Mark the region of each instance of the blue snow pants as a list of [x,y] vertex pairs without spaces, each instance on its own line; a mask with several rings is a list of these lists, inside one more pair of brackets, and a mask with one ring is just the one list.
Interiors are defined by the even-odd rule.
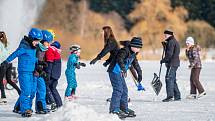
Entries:
[[67,83],[67,87],[65,92],[65,96],[71,96],[72,92],[75,93],[77,86],[76,75],[74,71],[70,71],[70,73],[68,72],[66,72]]
[[34,86],[33,72],[19,72],[19,77],[18,75],[20,87],[21,91],[21,93],[16,103],[14,108],[19,107],[20,105],[20,109],[21,113],[23,113],[27,110],[31,110],[32,105],[32,101],[31,99]]
[[[35,77],[35,78],[37,84],[36,93],[35,108],[36,111],[45,110],[46,110],[46,85],[44,79],[41,77]],[[43,107],[38,107],[38,105],[40,105]],[[41,108],[43,109],[40,109]]]
[[166,76],[165,77],[166,87],[167,97],[174,97],[174,99],[180,99],[181,97],[180,92],[178,88],[178,86],[176,82],[176,72],[178,67],[169,67],[167,66]]
[[113,90],[111,99],[110,108],[109,107],[110,112],[117,111],[119,111],[122,107],[123,109],[124,110],[128,110],[128,91],[127,86],[125,80],[121,75],[122,74],[117,74],[113,72],[108,72],[109,74],[109,76]]

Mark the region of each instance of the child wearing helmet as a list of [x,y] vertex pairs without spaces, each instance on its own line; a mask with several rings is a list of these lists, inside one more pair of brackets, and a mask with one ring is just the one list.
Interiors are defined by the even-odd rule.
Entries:
[[32,108],[31,110],[32,104],[31,96],[32,94],[33,76],[33,72],[35,69],[35,64],[37,60],[36,57],[36,47],[40,40],[44,39],[43,38],[41,30],[36,28],[32,28],[29,33],[28,36],[24,36],[24,37],[21,41],[18,48],[2,63],[8,63],[12,61],[17,57],[18,57],[18,66],[19,82],[21,90],[21,93],[15,105],[13,112],[20,113],[24,117],[30,117],[32,114]]
[[85,67],[87,65],[84,63],[79,62],[80,52],[81,52],[80,48],[81,49],[79,45],[73,45],[70,47],[71,53],[68,59],[67,64],[67,68],[65,72],[65,73],[67,80],[67,87],[65,93],[65,100],[69,100],[69,101],[76,98],[75,94],[77,86],[76,75],[75,70],[77,69],[75,68],[80,69],[80,65],[81,66]]
[[46,69],[45,69],[47,74],[49,75],[48,80],[46,84],[47,92],[47,101],[46,99],[49,109],[51,109],[53,111],[54,111],[58,108],[62,106],[62,101],[57,89],[56,89],[58,82],[59,77],[60,79],[61,73],[61,51],[60,47],[61,47],[60,43],[58,41],[54,41],[48,48],[48,49],[45,54],[45,59],[48,65]]
[[[39,114],[45,114],[47,113],[46,102],[46,88],[45,79],[46,81],[48,77],[46,72],[45,71],[46,66],[47,68],[47,63],[45,61],[45,53],[48,49],[49,43],[53,40],[53,36],[50,32],[46,30],[42,30],[43,38],[38,45],[37,49],[36,50],[36,56],[38,60],[37,64],[36,62],[36,67],[34,73],[34,81],[33,86],[34,84],[33,92],[34,92],[33,94],[36,94],[35,107],[36,113]],[[31,97],[32,101],[35,95],[32,95],[32,99]]]

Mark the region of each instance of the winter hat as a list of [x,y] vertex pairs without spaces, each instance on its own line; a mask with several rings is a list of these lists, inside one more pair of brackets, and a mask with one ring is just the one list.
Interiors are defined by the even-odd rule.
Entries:
[[130,45],[131,47],[142,48],[143,45],[142,40],[140,37],[133,37],[130,43]]
[[173,35],[173,31],[169,30],[165,30],[164,33],[165,34]]
[[193,37],[187,37],[186,42],[186,44],[190,43],[188,44],[193,45],[195,44]]
[[61,44],[57,41],[55,41],[50,45],[53,46],[59,49],[61,48]]

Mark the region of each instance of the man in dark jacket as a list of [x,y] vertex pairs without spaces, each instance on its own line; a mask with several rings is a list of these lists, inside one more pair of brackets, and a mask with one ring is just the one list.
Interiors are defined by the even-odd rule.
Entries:
[[110,106],[110,113],[116,114],[120,117],[118,118],[132,117],[136,116],[134,112],[128,108],[128,91],[125,79],[127,75],[127,71],[131,65],[136,69],[138,76],[138,82],[141,82],[142,80],[142,71],[138,63],[136,56],[142,47],[142,42],[141,38],[134,37],[131,41],[129,46],[123,48],[118,51],[117,55],[111,62],[109,67],[108,68],[109,77],[113,88],[112,96]]
[[173,97],[175,101],[181,99],[180,91],[179,90],[176,81],[176,72],[178,68],[180,65],[179,55],[180,53],[180,48],[179,44],[175,38],[174,37],[173,32],[169,30],[165,30],[164,33],[165,37],[165,41],[161,43],[164,43],[165,57],[160,61],[161,65],[163,63],[165,63],[167,68],[165,80],[166,82],[166,89],[167,95],[166,99],[162,100],[164,102],[168,102],[173,100]]

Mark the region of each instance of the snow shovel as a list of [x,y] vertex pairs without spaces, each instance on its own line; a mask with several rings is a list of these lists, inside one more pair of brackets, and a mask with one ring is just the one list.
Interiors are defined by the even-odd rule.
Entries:
[[[162,83],[160,79],[161,70],[162,66],[162,64],[160,64],[160,66],[159,75],[158,75],[155,73],[154,72],[154,77],[151,83],[152,87],[156,94],[158,96],[162,87]],[[164,54],[164,50],[163,48],[162,59],[163,59]]]

